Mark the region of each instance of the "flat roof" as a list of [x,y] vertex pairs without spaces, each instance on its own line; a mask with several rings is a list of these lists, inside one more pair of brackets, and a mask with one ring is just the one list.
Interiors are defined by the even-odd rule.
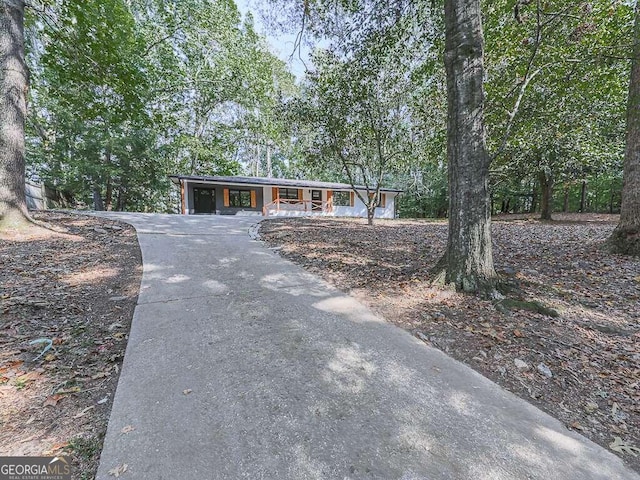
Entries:
[[[336,190],[351,190],[351,185],[344,183],[325,182],[305,180],[240,176],[206,176],[184,175],[170,175],[169,177],[176,185],[181,180],[185,180],[199,182],[204,182],[247,185],[293,187],[306,188],[316,188]],[[403,190],[387,188],[381,188],[380,191],[387,192],[402,193]],[[366,190],[365,186],[356,185],[356,189],[361,190]]]

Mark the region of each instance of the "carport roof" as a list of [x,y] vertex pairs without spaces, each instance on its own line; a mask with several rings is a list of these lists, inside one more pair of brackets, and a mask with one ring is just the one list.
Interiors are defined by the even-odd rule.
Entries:
[[[338,183],[291,179],[238,176],[204,176],[182,175],[170,175],[169,177],[176,185],[182,180],[197,182],[206,182],[227,184],[253,185],[287,187],[312,188],[339,190],[351,190],[351,185],[344,183]],[[381,188],[380,191],[385,192],[403,193],[403,190],[387,188]],[[366,190],[366,186],[355,186],[360,190]]]

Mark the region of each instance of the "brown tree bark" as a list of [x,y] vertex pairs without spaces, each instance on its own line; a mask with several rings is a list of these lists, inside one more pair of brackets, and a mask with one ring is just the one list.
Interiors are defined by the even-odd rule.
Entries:
[[554,181],[552,176],[549,172],[539,171],[538,176],[541,192],[540,206],[541,212],[540,220],[552,220],[552,209],[553,189]]
[[490,199],[488,185],[490,160],[486,148],[486,135],[484,121],[484,71],[483,56],[484,44],[480,6],[480,0],[445,0],[445,63],[447,82],[448,112],[447,121],[447,148],[449,191],[449,226],[447,250],[441,264],[445,270],[444,281],[448,284],[454,284],[457,289],[468,292],[493,289],[496,275],[493,264],[491,234]]
[[97,185],[93,187],[93,196],[94,210],[97,211],[104,211],[105,209],[103,200],[101,194],[100,188]]
[[582,181],[581,188],[581,195],[579,211],[581,213],[585,213],[586,211],[586,201],[587,187],[587,183],[586,181]]
[[24,56],[24,14],[25,2],[21,0],[3,0],[0,4],[0,230],[28,225],[30,219],[27,208],[25,193],[25,136],[26,100],[29,81],[29,75]]
[[534,184],[532,188],[532,199],[531,206],[529,212],[530,213],[535,213],[537,210],[538,206],[537,201],[538,203],[538,193],[535,187],[535,181]]
[[607,242],[610,252],[623,254],[640,256],[640,3],[635,9],[634,41],[627,110],[627,122],[626,145],[623,172],[623,182],[620,221]]
[[372,208],[368,206],[367,207],[367,223],[369,226],[373,226],[374,224],[375,206]]

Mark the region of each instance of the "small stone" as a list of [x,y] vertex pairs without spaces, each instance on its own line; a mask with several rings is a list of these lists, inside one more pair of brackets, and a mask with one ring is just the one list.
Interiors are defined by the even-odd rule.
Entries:
[[95,227],[93,230],[98,233],[105,234],[108,232],[104,229],[99,227]]
[[544,376],[548,378],[552,378],[554,376],[553,375],[550,369],[546,364],[542,363],[540,363],[537,367],[538,372]]
[[129,297],[125,296],[116,296],[108,298],[110,299],[108,300],[112,301],[122,301],[127,299]]
[[525,362],[522,360],[518,358],[517,358],[513,360],[515,365],[519,370],[525,370],[529,369],[529,365]]

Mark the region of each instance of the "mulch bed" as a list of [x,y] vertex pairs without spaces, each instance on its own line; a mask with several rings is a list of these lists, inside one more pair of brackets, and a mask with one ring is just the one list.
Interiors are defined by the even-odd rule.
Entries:
[[128,225],[108,220],[59,212],[35,212],[34,218],[62,232],[36,227],[20,232],[0,233],[0,384],[0,456],[68,455],[72,461],[73,478],[82,479],[94,478],[123,358],[142,273],[140,252],[134,229]]
[[374,227],[368,227],[360,220],[315,218],[311,219],[274,219],[261,223],[260,235],[270,246],[281,246],[280,254],[316,273],[362,300],[392,323],[404,328],[557,418],[567,426],[622,457],[633,469],[640,470],[640,259],[607,254],[599,248],[615,226],[617,217],[604,215],[557,215],[557,222],[543,223],[524,216],[499,218],[493,223],[494,257],[496,268],[510,290],[505,301],[495,302],[431,286],[431,270],[445,251],[447,223],[419,221],[378,221]]

